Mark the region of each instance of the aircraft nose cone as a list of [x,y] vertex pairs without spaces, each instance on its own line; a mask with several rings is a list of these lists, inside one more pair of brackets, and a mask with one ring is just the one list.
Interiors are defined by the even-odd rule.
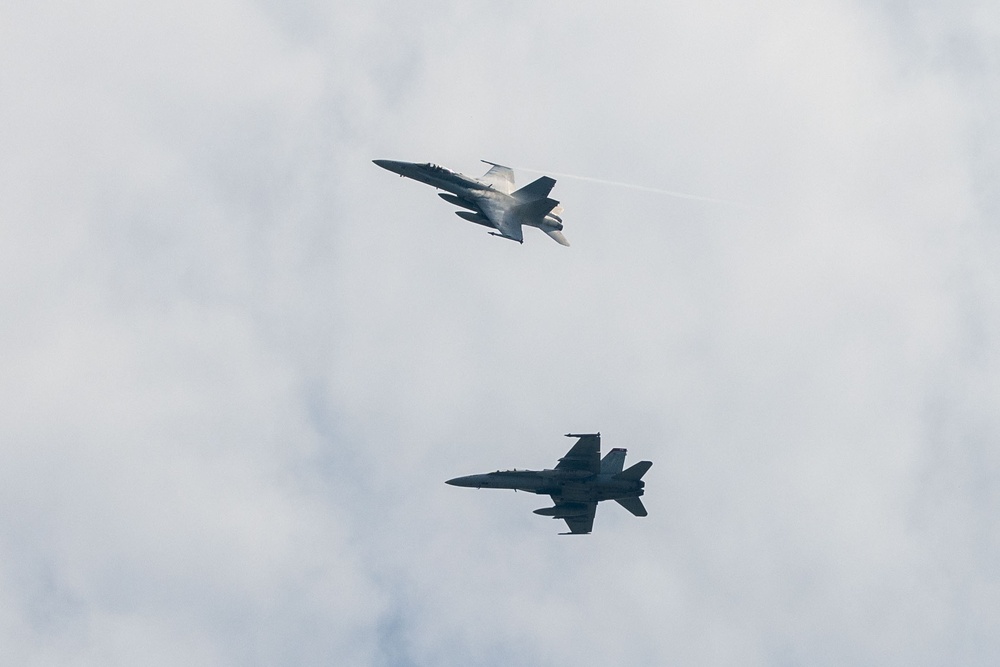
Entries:
[[397,161],[380,159],[376,159],[372,162],[380,167],[398,174],[402,173],[405,163]]
[[467,476],[454,478],[446,481],[446,484],[463,487],[474,487],[479,486],[478,476],[474,475],[472,476]]

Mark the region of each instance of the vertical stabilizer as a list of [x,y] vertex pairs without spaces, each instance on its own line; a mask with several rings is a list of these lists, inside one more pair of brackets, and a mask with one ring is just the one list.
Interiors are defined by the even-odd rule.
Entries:
[[513,197],[521,201],[531,201],[536,199],[547,198],[549,194],[556,182],[554,179],[544,176],[511,193]]
[[613,448],[605,455],[601,462],[601,473],[606,474],[617,474],[622,472],[627,450],[623,448]]

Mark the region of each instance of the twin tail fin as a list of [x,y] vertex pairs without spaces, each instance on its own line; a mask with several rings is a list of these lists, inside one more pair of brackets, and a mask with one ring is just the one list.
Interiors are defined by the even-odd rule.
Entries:
[[615,478],[627,480],[640,480],[653,464],[649,461],[640,461],[622,472],[615,475]]

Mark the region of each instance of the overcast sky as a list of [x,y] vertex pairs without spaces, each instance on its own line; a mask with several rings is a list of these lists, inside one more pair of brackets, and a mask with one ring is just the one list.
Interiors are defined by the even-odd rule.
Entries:
[[[1000,657],[1000,8],[995,2],[839,2],[819,0],[728,3],[198,1],[6,4],[0,42],[0,665],[996,665]],[[643,520],[604,502],[590,537],[558,537],[565,524],[532,514],[548,497],[447,487],[444,479],[502,468],[550,468],[573,442],[561,434],[601,430],[604,444],[651,461]],[[560,177],[552,195],[563,203],[567,249],[531,228],[518,246],[457,218],[430,188],[374,167],[372,158],[431,161],[477,176],[490,160],[513,166],[522,185],[547,170],[724,200],[702,201]]]

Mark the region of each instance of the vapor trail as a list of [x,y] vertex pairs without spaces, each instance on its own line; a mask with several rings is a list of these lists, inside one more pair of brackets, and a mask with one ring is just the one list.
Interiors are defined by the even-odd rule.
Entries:
[[659,194],[685,199],[730,205],[749,208],[749,205],[738,202],[674,191],[665,189],[649,187],[635,184],[592,177],[517,167],[517,169],[528,172],[548,175],[557,177],[583,181]]

